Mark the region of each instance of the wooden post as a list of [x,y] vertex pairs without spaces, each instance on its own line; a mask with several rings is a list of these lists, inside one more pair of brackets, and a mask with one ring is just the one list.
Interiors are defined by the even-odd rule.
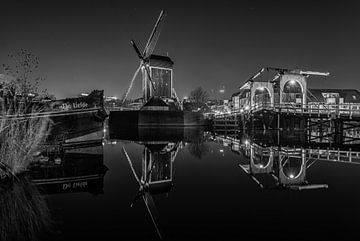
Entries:
[[278,112],[277,115],[277,129],[280,130],[280,112]]
[[340,119],[335,119],[334,122],[335,141],[336,144],[343,144],[344,140],[343,125],[344,125],[343,120],[339,118]]

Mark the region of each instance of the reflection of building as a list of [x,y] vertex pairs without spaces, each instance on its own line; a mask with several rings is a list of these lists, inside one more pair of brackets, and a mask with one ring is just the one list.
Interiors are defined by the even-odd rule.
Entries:
[[104,178],[107,168],[103,163],[103,149],[102,144],[98,146],[94,146],[51,153],[40,157],[40,160],[32,165],[30,169],[30,174],[33,181],[39,188],[42,191],[48,194],[57,193],[80,192],[89,192],[96,195],[103,193]]
[[150,141],[142,143],[144,148],[142,159],[142,174],[140,178],[137,175],[129,155],[123,146],[123,151],[128,161],[133,174],[139,185],[139,189],[131,206],[140,198],[142,198],[146,206],[155,228],[160,238],[162,237],[159,225],[159,218],[156,206],[151,194],[166,193],[170,191],[173,185],[173,164],[176,157],[177,153],[181,146],[181,142],[174,143],[163,141]]
[[151,193],[159,193],[168,192],[172,187],[173,183],[173,164],[180,146],[180,143],[159,143],[157,144],[145,144],[142,163],[142,179],[145,183],[147,180],[147,184]]

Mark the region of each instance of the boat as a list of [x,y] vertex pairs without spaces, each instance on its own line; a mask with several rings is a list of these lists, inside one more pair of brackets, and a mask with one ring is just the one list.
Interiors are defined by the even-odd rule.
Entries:
[[103,90],[94,90],[88,95],[74,98],[70,98],[55,100],[32,102],[28,109],[33,110],[34,108],[41,111],[25,111],[24,114],[6,115],[7,118],[19,119],[34,118],[49,118],[51,122],[51,129],[47,139],[49,141],[63,141],[85,135],[103,129],[104,121],[108,115],[104,107],[103,101],[104,97]]
[[122,99],[123,104],[127,97],[139,72],[142,72],[142,104],[139,109],[127,110],[118,110],[110,111],[109,120],[109,124],[115,123],[122,126],[150,126],[154,127],[169,126],[189,126],[204,125],[204,118],[201,112],[184,111],[173,86],[173,67],[174,63],[169,56],[165,56],[152,54],[159,36],[161,24],[164,17],[164,12],[162,11],[156,23],[143,52],[140,51],[133,39],[131,43],[136,53],[140,60],[140,64],[138,68],[135,72],[129,86]]
[[103,129],[104,121],[108,115],[103,103],[104,95],[103,90],[94,90],[89,95],[75,98],[69,98],[50,102],[50,111],[48,112],[38,113],[42,116],[48,116],[53,123],[50,134],[50,138],[54,138],[66,140],[74,138],[98,131]]

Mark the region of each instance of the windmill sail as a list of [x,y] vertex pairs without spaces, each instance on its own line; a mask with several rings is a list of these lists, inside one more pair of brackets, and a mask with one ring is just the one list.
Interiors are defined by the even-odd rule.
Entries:
[[121,100],[122,105],[125,101],[129,93],[132,88],[134,81],[136,78],[141,68],[141,63],[140,65],[135,72],[133,76],[131,81],[130,82],[129,86],[127,90],[124,94]]
[[149,38],[144,50],[143,56],[146,58],[150,57],[155,47],[160,34],[164,17],[165,17],[164,12],[165,11],[161,11],[161,12],[155,25]]
[[[134,74],[132,79],[131,79],[129,87],[123,95],[121,103],[124,103],[132,87],[138,73],[142,68],[143,82],[143,92],[146,93],[151,86],[153,92],[155,93],[156,89],[154,84],[152,80],[151,73],[148,64],[148,59],[151,55],[155,47],[160,34],[161,29],[163,20],[165,15],[162,10],[158,18],[152,31],[145,47],[143,53],[141,53],[134,40],[131,40],[131,44],[140,60],[140,65]],[[147,94],[144,94],[144,97],[147,97]],[[145,101],[148,98],[144,98]]]

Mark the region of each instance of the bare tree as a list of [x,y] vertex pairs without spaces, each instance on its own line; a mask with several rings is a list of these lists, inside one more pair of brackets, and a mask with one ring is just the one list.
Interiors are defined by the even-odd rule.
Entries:
[[206,90],[203,90],[202,87],[197,87],[197,88],[190,92],[190,96],[189,97],[190,101],[194,103],[194,107],[197,108],[203,108],[206,104],[209,98],[209,95]]
[[0,133],[0,179],[13,177],[25,171],[30,163],[34,160],[36,154],[39,150],[41,144],[44,143],[51,127],[51,121],[46,117],[36,117],[27,118],[28,114],[36,113],[41,111],[41,107],[33,105],[32,99],[38,92],[38,84],[41,78],[32,78],[32,72],[37,69],[39,63],[38,58],[29,52],[23,49],[15,55],[10,54],[11,64],[3,64],[4,71],[5,77],[0,80],[0,100],[1,104]]
[[3,91],[2,96],[7,105],[12,107],[15,111],[19,111],[20,106],[16,105],[19,103],[22,103],[22,109],[25,110],[33,97],[36,95],[47,95],[46,89],[39,93],[39,82],[44,79],[40,77],[33,77],[33,72],[38,69],[39,65],[39,58],[33,54],[29,51],[22,49],[15,54],[7,54],[10,60],[10,64],[2,64],[3,72],[7,78],[7,80],[5,83],[1,83]]

